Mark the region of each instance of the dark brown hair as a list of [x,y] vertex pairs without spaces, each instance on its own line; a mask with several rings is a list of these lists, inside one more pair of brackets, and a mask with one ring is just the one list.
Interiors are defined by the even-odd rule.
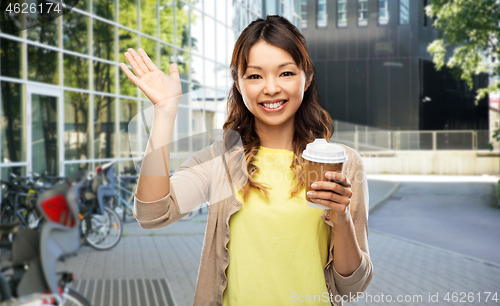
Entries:
[[[260,145],[260,139],[255,129],[255,118],[245,105],[242,97],[236,86],[239,75],[243,75],[247,68],[249,52],[253,45],[262,40],[271,45],[287,51],[292,57],[299,68],[305,72],[306,80],[311,80],[309,87],[305,92],[302,103],[295,114],[294,121],[295,130],[292,143],[294,155],[293,161],[290,167],[294,172],[298,182],[292,189],[290,198],[297,195],[305,183],[302,167],[304,162],[301,153],[305,148],[307,144],[318,138],[330,139],[333,133],[333,122],[328,112],[320,105],[315,76],[315,70],[310,58],[305,39],[295,26],[283,17],[269,14],[265,20],[260,18],[252,22],[243,30],[236,43],[233,52],[230,67],[233,83],[228,96],[227,111],[228,117],[223,126],[224,130],[233,130],[238,132],[241,137],[246,160],[248,180],[243,188],[243,198],[245,202],[252,187],[256,188],[265,194],[268,199],[269,193],[264,185],[253,179],[254,174],[260,169],[253,162]],[[224,133],[224,141],[226,148],[234,144],[234,139],[229,139],[229,133]]]

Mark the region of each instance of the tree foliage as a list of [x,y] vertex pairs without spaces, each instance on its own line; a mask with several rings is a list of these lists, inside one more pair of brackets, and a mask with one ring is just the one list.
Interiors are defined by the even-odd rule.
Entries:
[[[500,0],[434,0],[425,9],[428,16],[435,19],[434,27],[438,30],[439,38],[433,41],[428,47],[428,51],[433,57],[433,61],[438,69],[444,66],[448,47],[452,49],[452,53],[446,64],[449,68],[459,69],[461,78],[466,81],[471,89],[473,84],[473,76],[483,72],[488,73],[493,77],[497,77],[496,81],[486,88],[478,89],[477,101],[483,98],[488,94],[500,90],[500,82],[498,78],[500,74]],[[488,68],[487,59],[491,58],[491,64]]]

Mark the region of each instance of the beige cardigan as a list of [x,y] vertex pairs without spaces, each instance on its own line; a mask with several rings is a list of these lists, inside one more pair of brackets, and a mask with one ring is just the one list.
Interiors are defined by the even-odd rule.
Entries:
[[[170,193],[163,198],[152,202],[143,202],[135,198],[134,215],[141,227],[147,229],[160,228],[173,223],[184,217],[188,213],[181,213],[180,207],[185,207],[183,203],[191,203],[200,204],[208,202],[210,206],[206,230],[194,299],[194,306],[222,305],[222,295],[227,283],[225,271],[229,263],[229,253],[227,245],[230,238],[229,221],[230,216],[241,208],[242,203],[236,200],[231,178],[226,175],[226,169],[230,170],[226,162],[227,158],[223,158],[224,147],[222,141],[218,141],[213,144],[193,154],[178,168],[170,179]],[[324,270],[325,278],[330,297],[333,297],[333,305],[342,305],[341,297],[348,301],[347,297],[355,297],[357,293],[365,291],[373,276],[373,267],[369,256],[368,241],[368,186],[362,160],[359,154],[352,148],[343,145],[348,155],[348,160],[344,167],[344,171],[352,185],[353,195],[351,199],[350,210],[355,229],[357,241],[364,256],[359,267],[348,277],[341,276],[334,268],[333,261],[334,224],[329,217],[329,210],[325,210],[321,216],[325,223],[332,227],[331,234],[329,258]]]

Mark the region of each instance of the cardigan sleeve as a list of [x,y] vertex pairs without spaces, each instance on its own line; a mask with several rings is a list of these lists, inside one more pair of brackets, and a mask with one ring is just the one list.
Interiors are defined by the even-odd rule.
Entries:
[[174,173],[170,179],[170,191],[164,198],[150,202],[141,201],[134,194],[134,201],[133,214],[142,228],[148,229],[164,227],[178,221],[200,205],[207,202],[209,197],[209,187],[211,174],[212,158],[212,146],[208,146],[190,156]]
[[365,291],[373,276],[373,266],[369,256],[368,237],[368,223],[369,203],[368,186],[362,158],[354,149],[350,149],[353,151],[351,164],[348,178],[351,183],[351,187],[352,195],[350,207],[351,215],[355,230],[355,235],[363,256],[359,267],[350,275],[346,277],[341,275],[337,272],[332,263],[333,274],[335,281],[335,285],[339,294],[343,296],[356,297],[358,293]]

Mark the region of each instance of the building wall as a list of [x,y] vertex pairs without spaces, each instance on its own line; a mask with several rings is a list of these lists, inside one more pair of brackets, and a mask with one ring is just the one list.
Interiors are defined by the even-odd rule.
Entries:
[[[63,16],[39,26],[15,33],[9,31],[10,26],[5,14],[0,14],[0,106],[1,129],[0,140],[0,166],[2,179],[6,179],[9,173],[27,174],[31,171],[46,169],[52,174],[68,175],[80,169],[92,170],[105,162],[116,161],[117,172],[135,174],[129,145],[128,124],[134,116],[151,106],[151,101],[122,73],[119,63],[128,63],[123,54],[130,48],[143,48],[159,69],[167,73],[169,65],[174,62],[178,64],[184,93],[190,92],[191,102],[180,103],[173,138],[178,139],[214,128],[220,129],[226,118],[226,97],[231,84],[228,70],[234,44],[239,34],[251,21],[263,16],[265,8],[274,7],[275,13],[284,15],[297,25],[300,23],[297,0],[254,1],[232,0],[80,0],[75,8]],[[169,165],[173,171],[187,158],[185,153],[208,145],[209,138],[204,143],[184,142],[173,148]]]
[[[308,0],[306,7],[307,24],[302,30],[306,38],[317,73],[318,87],[322,103],[334,119],[390,130],[412,130],[427,129],[431,126],[436,129],[451,129],[451,127],[462,129],[487,129],[487,111],[482,101],[478,107],[470,107],[477,86],[485,86],[483,76],[477,78],[473,90],[463,87],[464,83],[451,78],[451,73],[445,69],[433,73],[437,78],[447,80],[439,98],[434,98],[432,102],[434,108],[446,110],[439,113],[440,119],[435,125],[435,114],[426,111],[422,114],[422,109],[427,109],[430,104],[422,101],[435,84],[425,82],[421,62],[433,60],[427,50],[427,45],[437,37],[437,33],[432,27],[433,21],[425,16],[424,7],[428,1],[424,0],[409,0],[409,24],[400,24],[400,0],[387,0],[387,4],[389,19],[387,24],[379,24],[379,8],[380,0],[367,0],[367,26],[358,25],[358,0],[347,0],[347,27],[338,27],[338,0],[327,1],[327,27],[317,27],[318,0]],[[457,112],[465,112],[465,115],[457,115]]]
[[420,67],[418,72],[421,74],[420,99],[420,107],[419,124],[420,130],[486,130],[489,128],[488,121],[488,98],[481,99],[476,105],[476,88],[488,86],[488,76],[485,74],[473,77],[474,84],[471,90],[465,81],[457,81],[457,76],[454,76],[451,70],[444,66],[440,71],[436,71],[433,62],[423,59],[419,63]]
[[337,1],[327,1],[328,24],[326,28],[317,28],[316,23],[316,0],[309,0],[307,8],[307,29],[302,30],[308,42],[311,55],[317,71],[318,86],[323,103],[333,118],[354,123],[388,129],[418,129],[418,31],[418,21],[417,7],[420,1],[410,1],[410,25],[399,25],[399,1],[389,0],[389,24],[379,26],[378,17],[378,0],[368,0],[367,26],[358,26],[357,0],[347,1],[347,28],[337,27]]
[[362,155],[367,174],[386,174],[417,175],[498,175],[499,165],[500,161],[498,152],[462,151],[458,150],[418,151],[394,151],[390,154],[380,154],[377,152],[363,152]]

